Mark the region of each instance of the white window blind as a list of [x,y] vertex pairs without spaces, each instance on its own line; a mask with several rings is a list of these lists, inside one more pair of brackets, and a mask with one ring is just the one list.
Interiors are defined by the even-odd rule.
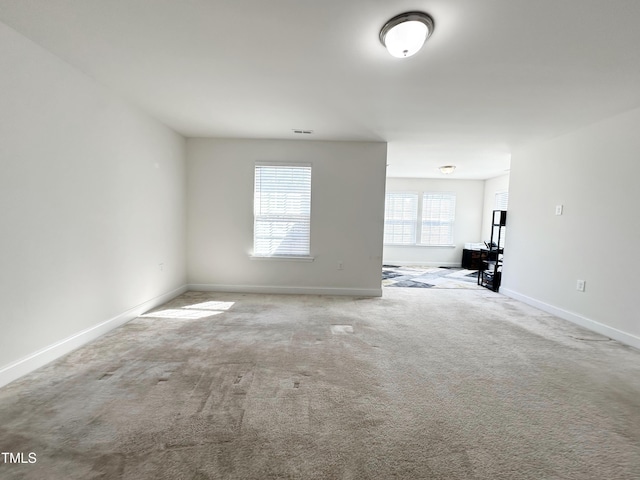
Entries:
[[454,193],[437,192],[439,193],[424,193],[423,198],[421,230],[421,243],[425,245],[453,245],[454,242],[453,231],[455,216],[455,208],[456,198]]
[[495,209],[498,210],[507,210],[508,204],[508,191],[504,191],[500,192],[496,192],[495,195]]
[[255,169],[254,202],[254,256],[308,256],[310,252],[310,219],[311,197],[311,166],[303,164],[297,165],[270,165],[256,164]]
[[416,244],[416,238],[418,211],[418,193],[386,193],[385,210],[384,237],[384,243],[389,244]]

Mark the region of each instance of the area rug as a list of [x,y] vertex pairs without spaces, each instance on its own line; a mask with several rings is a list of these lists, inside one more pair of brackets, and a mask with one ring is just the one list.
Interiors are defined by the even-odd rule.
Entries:
[[382,283],[383,287],[435,288],[462,289],[474,289],[483,288],[477,285],[477,271],[460,268],[440,267],[404,266],[390,265],[383,265],[382,276]]

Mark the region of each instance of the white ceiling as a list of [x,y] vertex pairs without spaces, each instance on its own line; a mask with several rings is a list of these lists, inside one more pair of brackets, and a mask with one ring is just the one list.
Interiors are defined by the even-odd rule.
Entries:
[[[0,0],[0,20],[112,89],[185,136],[272,138],[301,138],[291,131],[296,128],[315,130],[304,139],[385,141],[389,143],[388,176],[440,177],[437,166],[451,163],[459,166],[452,178],[491,178],[507,171],[513,147],[552,137],[640,105],[640,0],[397,0]],[[422,51],[408,59],[392,58],[378,41],[379,30],[389,18],[411,9],[425,11],[435,19],[435,31]]]

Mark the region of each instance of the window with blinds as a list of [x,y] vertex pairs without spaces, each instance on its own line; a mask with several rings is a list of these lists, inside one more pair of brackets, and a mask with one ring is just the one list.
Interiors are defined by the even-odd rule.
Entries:
[[421,236],[420,244],[435,246],[453,245],[454,241],[453,232],[455,217],[455,208],[456,198],[454,193],[439,192],[437,193],[424,193],[422,209]]
[[498,210],[507,210],[508,202],[508,191],[504,191],[500,192],[496,192],[495,195],[495,209]]
[[302,257],[310,255],[310,220],[311,198],[311,165],[307,164],[286,165],[282,164],[266,164],[258,163],[255,167],[254,194],[254,256],[273,257]]
[[385,204],[384,241],[385,244],[389,244],[408,245],[416,243],[417,222],[418,214],[418,193],[387,193]]

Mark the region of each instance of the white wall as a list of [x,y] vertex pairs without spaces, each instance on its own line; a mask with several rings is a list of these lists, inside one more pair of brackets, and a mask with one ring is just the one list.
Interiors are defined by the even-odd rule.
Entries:
[[509,174],[504,175],[485,180],[483,208],[482,233],[481,240],[489,242],[491,235],[491,227],[493,211],[495,208],[495,193],[500,192],[509,191]]
[[[634,110],[538,145],[514,151],[511,164],[509,211],[502,292],[523,300],[624,342],[640,347],[640,317],[638,306],[638,273],[640,269],[640,257],[637,252],[640,241],[640,191],[637,186],[640,175],[640,110]],[[576,292],[576,279],[586,279],[586,292]],[[555,216],[555,205],[564,205],[564,215]]]
[[[386,143],[259,140],[189,139],[187,144],[188,172],[188,270],[190,287],[198,289],[274,292],[308,292],[344,294],[380,295],[386,154]],[[306,262],[249,259],[253,244],[253,189],[254,167],[256,161],[311,162],[312,170],[311,253],[316,261]],[[344,270],[337,270],[339,260],[343,262]]]
[[384,264],[440,266],[460,266],[462,259],[462,251],[465,243],[472,242],[479,242],[481,238],[483,208],[484,180],[423,179],[415,178],[387,178],[386,191],[391,192],[452,192],[456,194],[456,213],[454,229],[454,237],[455,247],[415,246],[384,246]]
[[[0,343],[0,385],[129,319],[135,312],[185,285],[185,139],[122,102],[85,75],[0,23],[0,242]],[[164,271],[160,271],[158,263],[164,263]]]

